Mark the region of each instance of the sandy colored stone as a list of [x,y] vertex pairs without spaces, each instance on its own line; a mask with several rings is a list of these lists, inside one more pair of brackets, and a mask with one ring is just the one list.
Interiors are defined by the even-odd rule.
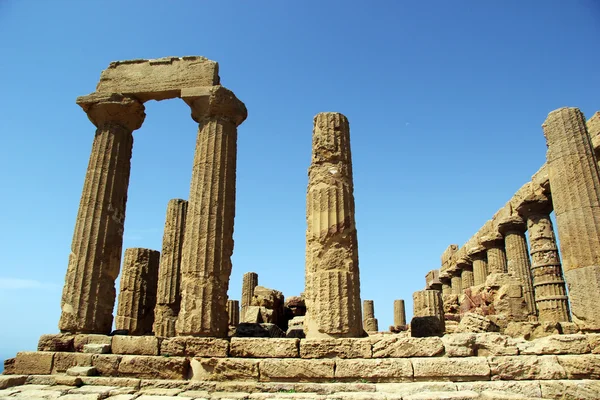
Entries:
[[131,393],[137,391],[140,387],[141,380],[136,378],[108,377],[101,377],[95,376],[93,377],[81,377],[82,381],[85,385],[106,386],[110,386],[117,387],[117,389],[111,390],[110,394],[112,395],[124,393]]
[[117,335],[113,337],[112,346],[112,354],[135,355],[159,355],[159,338],[152,336],[129,336]]
[[[529,398],[541,398],[540,381],[488,381],[486,382],[460,382],[456,384],[459,391],[464,390],[474,391],[478,393],[493,392],[497,393],[501,392],[504,396],[498,396],[498,400],[501,400],[505,398],[510,399],[514,398],[518,399]],[[491,399],[495,399],[493,396]]]
[[572,335],[557,335],[549,336],[530,341],[524,341],[518,344],[519,354],[529,355],[533,354],[537,355],[556,354],[581,354],[590,353],[591,351],[589,343],[585,335],[579,334],[574,334]]
[[0,390],[2,390],[15,386],[23,385],[25,382],[27,377],[24,375],[11,375],[13,376],[0,375]]
[[242,284],[241,307],[241,312],[240,316],[241,318],[241,322],[257,322],[255,321],[247,321],[245,318],[245,312],[247,308],[251,305],[255,287],[258,286],[258,274],[254,272],[248,272],[243,275]]
[[66,372],[69,368],[76,366],[92,366],[92,354],[74,353],[57,352],[54,357],[53,364],[52,372],[53,374]]
[[199,127],[194,157],[181,263],[181,305],[176,324],[176,332],[178,336],[191,336],[226,337],[228,332],[228,317],[226,309],[227,293],[231,271],[231,256],[233,252],[233,236],[235,209],[235,187],[237,143],[237,126],[245,120],[247,111],[243,103],[237,99],[233,93],[221,86],[213,86],[202,90],[182,92],[182,97],[192,109],[192,118],[199,123]]
[[441,339],[444,347],[445,356],[449,357],[465,357],[474,356],[476,353],[476,335],[472,333],[456,333],[444,335]]
[[488,274],[497,273],[507,273],[507,263],[504,245],[504,239],[499,232],[493,232],[480,237],[480,243],[486,248],[487,256],[487,262]]
[[437,337],[432,337],[422,338],[393,335],[382,339],[373,343],[373,358],[402,357],[430,357],[440,355],[444,352],[444,346],[442,340]]
[[46,375],[51,374],[53,366],[54,352],[19,352],[16,356],[13,369],[10,373],[17,375]]
[[89,366],[75,366],[71,367],[66,370],[66,374],[69,376],[93,376],[97,375],[97,371],[95,367]]
[[279,381],[302,382],[314,382],[325,381],[334,379],[334,369],[335,363],[333,360],[301,359],[266,359],[260,361],[259,367],[260,371],[260,381]]
[[488,269],[487,258],[485,250],[482,246],[476,248],[476,252],[469,254],[469,256],[472,260],[474,280],[474,286],[480,285],[484,283],[488,273]]
[[188,202],[182,199],[172,199],[168,202],[163,235],[162,248],[158,273],[156,305],[154,311],[154,318],[153,331],[156,336],[167,337],[172,337],[176,335],[175,326],[180,307],[181,294],[180,292],[181,262],[182,250],[187,212]]
[[497,328],[492,321],[488,318],[478,314],[472,313],[465,313],[462,317],[458,326],[456,330],[457,333],[474,333],[491,332],[497,330]]
[[118,355],[107,354],[105,355],[93,355],[92,360],[92,366],[94,366],[98,372],[99,375],[106,377],[112,377],[118,375],[118,370],[120,362],[121,362],[122,356]]
[[[411,335],[417,337],[440,335],[444,333],[444,304],[441,297],[441,293],[436,290],[421,290],[413,293],[413,319],[411,322]],[[428,321],[432,317],[439,321]]]
[[57,375],[53,377],[55,378],[56,385],[68,386],[79,387],[83,385],[83,381],[80,376],[73,376]]
[[589,380],[581,381],[555,380],[557,381],[539,381],[543,398],[566,400],[597,400],[600,392],[600,381]]
[[111,346],[107,344],[87,344],[83,346],[83,353],[96,354],[107,354],[111,353]]
[[439,392],[457,392],[457,384],[450,382],[414,382],[410,383],[406,382],[407,383],[376,383],[376,391],[387,394],[401,396],[407,396],[420,393]]
[[61,302],[61,317],[59,323],[59,329],[64,332],[81,333],[110,333],[112,327],[115,296],[115,282],[120,270],[120,266],[127,194],[129,181],[133,139],[132,132],[140,127],[145,117],[143,104],[132,98],[117,94],[106,94],[87,101],[78,101],[92,122],[97,126],[76,221],[69,260]]
[[600,355],[590,354],[585,355],[563,355],[557,356],[559,364],[563,367],[566,372],[566,377],[569,379],[600,379]]
[[481,357],[453,358],[439,357],[431,358],[415,358],[411,359],[414,371],[414,377],[415,381],[465,381],[490,380],[490,370],[487,360]]
[[256,382],[259,378],[259,361],[257,360],[238,358],[195,358],[191,360],[192,380],[230,381],[234,380],[243,381],[251,380]]
[[512,355],[519,355],[519,350],[517,346],[519,341],[498,333],[480,333],[475,335],[475,340],[476,356],[489,356]]
[[65,352],[74,351],[74,335],[68,334],[45,334],[40,337],[38,344],[37,351],[46,351]]
[[154,321],[154,310],[156,303],[157,284],[160,253],[154,250],[142,248],[127,248],[125,252],[121,277],[117,311],[115,323],[117,330],[125,330],[131,335],[140,335],[151,334]]
[[492,380],[536,380],[559,379],[566,379],[566,374],[565,369],[560,365],[556,356],[547,355],[549,356],[500,356],[487,358],[491,370]]
[[229,352],[229,341],[222,339],[185,336],[183,337],[176,337],[162,340],[160,346],[160,354],[167,356],[209,357],[227,357]]
[[120,364],[119,362],[118,372],[119,376],[129,376],[138,378],[161,379],[186,379],[189,367],[189,360],[179,357],[143,356],[127,355],[122,357]]
[[365,379],[371,382],[410,382],[413,378],[412,366],[410,360],[404,359],[341,359],[336,360],[335,375],[335,379],[340,380],[356,380]]
[[399,300],[394,300],[394,326],[405,326],[406,324],[405,302],[401,299],[397,299]]
[[103,344],[112,345],[112,341],[113,337],[111,336],[95,334],[78,334],[80,335],[75,335],[74,340],[74,345],[75,351],[79,352],[83,352],[83,349],[86,344]]
[[307,338],[343,337],[360,337],[363,331],[360,300],[360,291],[357,238],[356,229],[349,125],[346,117],[338,113],[320,113],[315,116],[312,147],[312,156],[307,194],[306,269],[305,296],[307,310],[304,323]]
[[478,399],[479,395],[475,392],[469,391],[455,392],[435,392],[419,393],[410,395],[402,398],[404,400],[469,400]]
[[235,300],[228,300],[227,303],[228,322],[229,326],[237,326],[240,321],[239,308],[240,310],[239,301]]
[[341,338],[343,339],[308,339],[300,341],[300,357],[305,358],[372,358],[372,348],[370,339]]
[[231,339],[230,348],[230,357],[236,357],[259,358],[295,358],[299,356],[299,339],[251,338],[237,338],[235,337]]

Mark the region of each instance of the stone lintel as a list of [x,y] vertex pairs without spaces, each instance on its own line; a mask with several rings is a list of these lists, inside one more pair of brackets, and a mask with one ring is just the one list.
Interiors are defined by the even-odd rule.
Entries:
[[214,86],[185,88],[181,90],[181,98],[192,108],[192,117],[196,122],[201,123],[205,118],[219,117],[229,119],[238,126],[247,118],[247,110],[244,104],[228,89],[222,86],[218,85]]

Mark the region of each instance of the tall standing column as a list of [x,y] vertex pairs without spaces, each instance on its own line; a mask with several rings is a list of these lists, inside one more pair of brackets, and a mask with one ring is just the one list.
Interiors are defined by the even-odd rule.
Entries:
[[248,272],[243,275],[242,287],[241,304],[241,316],[243,321],[247,307],[251,305],[254,293],[254,289],[258,286],[258,274],[254,272]]
[[462,294],[462,285],[461,270],[457,269],[456,269],[450,272],[451,279],[451,282],[452,294],[458,295]]
[[507,262],[507,272],[518,279],[523,288],[524,297],[530,315],[537,315],[531,272],[531,266],[525,233],[527,226],[523,219],[517,215],[513,215],[500,221],[498,227],[499,231],[504,235],[505,241],[505,247]]
[[231,257],[233,250],[233,236],[235,209],[237,134],[237,126],[243,122],[247,115],[245,105],[235,97],[233,93],[221,86],[182,90],[181,96],[192,109],[192,118],[199,123],[199,128],[195,152],[182,253],[181,272],[181,306],[176,325],[176,333],[180,336],[188,335],[199,336],[226,337],[228,330],[228,317],[226,308],[227,294],[231,269]]
[[163,238],[158,281],[157,302],[155,310],[155,317],[153,330],[156,336],[167,337],[172,337],[176,335],[175,326],[180,307],[181,294],[180,292],[181,262],[182,250],[188,201],[180,199],[173,199],[168,202]]
[[486,255],[486,251],[484,247],[480,245],[476,245],[467,250],[469,256],[472,261],[473,266],[474,282],[475,286],[484,284],[486,280],[488,273],[488,268]]
[[532,262],[531,266],[535,300],[539,321],[546,322],[564,322],[569,321],[569,314],[568,299],[566,293],[565,283],[563,279],[562,268],[555,237],[552,223],[549,215],[552,210],[552,205],[549,199],[544,195],[536,195],[524,200],[516,209],[527,220],[527,224]]
[[365,331],[370,332],[378,332],[378,321],[374,315],[374,300],[363,300],[363,326]]
[[305,295],[307,310],[304,323],[307,338],[328,337],[357,337],[363,334],[361,311],[357,237],[355,219],[349,125],[346,117],[339,113],[320,113],[314,119],[312,154],[307,195],[306,269]]
[[550,113],[543,126],[548,148],[547,157],[548,171],[564,269],[569,291],[573,319],[583,330],[600,330],[600,173],[583,114],[576,108],[561,108]]
[[480,240],[481,244],[486,248],[487,254],[487,266],[488,274],[497,273],[507,273],[507,263],[505,251],[504,239],[500,233],[494,232],[481,237]]
[[474,274],[472,260],[468,257],[464,256],[457,259],[456,263],[457,267],[461,272],[461,285],[463,290],[474,286]]
[[68,267],[61,302],[62,311],[59,323],[59,329],[64,332],[96,333],[107,334],[111,331],[113,319],[113,311],[116,294],[115,281],[119,273],[122,250],[123,234],[133,141],[132,132],[141,126],[145,117],[143,104],[136,100],[119,94],[93,95],[78,98],[77,102],[88,115],[89,119],[97,128],[93,144],[76,221]]
[[151,334],[154,320],[154,311],[156,302],[158,273],[160,256],[159,251],[142,248],[129,248],[125,250],[123,271],[121,276],[117,312],[115,324],[117,330],[127,330],[129,335],[142,335]]
[[405,326],[406,324],[405,304],[404,300],[400,299],[396,300],[394,300],[394,326],[398,327],[399,326]]

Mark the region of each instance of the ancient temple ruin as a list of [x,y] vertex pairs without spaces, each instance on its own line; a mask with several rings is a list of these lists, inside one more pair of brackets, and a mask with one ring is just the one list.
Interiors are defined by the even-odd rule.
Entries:
[[[407,322],[404,299],[394,299],[394,324],[384,333],[379,328],[373,300],[361,300],[349,120],[342,113],[319,113],[314,119],[311,163],[308,169],[305,290],[301,295],[285,297],[282,292],[259,285],[259,275],[246,272],[239,300],[228,298],[235,212],[237,128],[247,118],[246,106],[221,84],[216,62],[196,56],[114,62],[102,73],[95,92],[76,99],[96,128],[75,227],[61,302],[60,333],[42,335],[36,352],[21,352],[5,362],[5,372],[0,378],[0,398],[36,398],[153,399],[160,395],[193,398],[446,399],[600,399],[600,112],[587,121],[577,108],[561,108],[551,112],[542,127],[548,145],[547,162],[463,245],[450,244],[442,253],[440,267],[425,274],[425,288],[413,293],[413,319]],[[122,247],[134,131],[143,124],[145,101],[181,98],[189,105],[192,118],[199,124],[188,200],[174,199],[168,202],[161,250]],[[121,273],[118,296],[114,281]],[[549,214],[555,212],[556,230]]]

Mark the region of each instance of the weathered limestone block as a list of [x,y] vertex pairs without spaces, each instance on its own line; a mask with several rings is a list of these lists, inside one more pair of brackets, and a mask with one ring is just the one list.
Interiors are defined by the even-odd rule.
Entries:
[[468,256],[464,256],[456,260],[456,264],[457,268],[461,271],[461,292],[456,294],[462,294],[463,290],[474,286],[474,274],[472,260]]
[[180,284],[181,270],[180,268],[188,202],[181,199],[173,199],[168,202],[164,229],[163,233],[162,250],[158,275],[158,282],[156,306],[154,311],[155,315],[153,330],[156,336],[167,337],[171,337],[175,336],[175,325],[180,307]]
[[543,322],[556,322],[569,321],[569,309],[562,269],[552,223],[549,215],[552,210],[552,205],[549,199],[544,195],[532,193],[522,201],[517,210],[527,221],[529,239],[532,262],[531,266],[535,300],[538,313],[538,321]]
[[428,272],[425,277],[426,283],[426,289],[429,290],[441,290],[442,282],[440,279],[440,271],[437,269]]
[[61,302],[61,315],[59,326],[61,332],[84,333],[110,333],[113,320],[113,311],[116,294],[114,284],[120,269],[125,214],[133,141],[132,132],[141,126],[145,116],[143,104],[132,98],[117,94],[107,94],[80,98],[77,101],[97,128],[93,144],[77,216],[69,260]]
[[112,344],[112,353],[115,354],[140,355],[159,355],[159,338],[152,336],[126,336],[118,335],[113,337]]
[[176,337],[162,340],[160,344],[160,354],[166,356],[176,356],[199,357],[227,357],[229,353],[229,341],[222,339],[198,337]]
[[[260,307],[262,320],[258,322],[268,323],[272,323],[286,329],[284,318],[284,297],[282,292],[264,287],[260,286],[256,286],[253,291],[252,299],[250,305],[247,309],[248,311],[252,307]],[[245,322],[251,322],[246,319]]]
[[488,274],[495,273],[507,273],[507,263],[504,245],[504,239],[500,233],[496,232],[491,232],[479,238],[481,244],[486,248],[487,254],[487,262]]
[[584,117],[579,109],[566,107],[550,112],[543,126],[548,148],[547,157],[548,173],[552,191],[552,198],[560,241],[560,247],[564,270],[569,289],[573,319],[583,330],[600,330],[600,172]]
[[446,325],[440,321],[440,318],[436,317],[428,316],[430,317],[413,317],[410,324],[410,333],[412,337],[419,338],[437,336],[441,336],[444,334]]
[[504,235],[506,256],[507,260],[507,271],[519,281],[523,288],[525,302],[526,302],[528,311],[530,315],[536,315],[537,311],[535,305],[534,293],[531,272],[531,266],[525,233],[527,226],[524,220],[517,215],[512,215],[504,219],[499,222],[499,231]]
[[92,354],[75,353],[71,353],[57,352],[54,357],[52,371],[53,374],[66,372],[70,368],[76,366],[92,366]]
[[239,301],[235,300],[228,300],[227,305],[228,318],[228,322],[230,326],[237,326],[239,323]]
[[[403,397],[403,400],[471,400],[480,399],[479,395],[473,391],[457,391],[453,393],[441,392],[434,392],[422,393],[414,394],[409,396]],[[493,399],[496,400],[496,398]]]
[[78,334],[80,335],[75,335],[74,340],[74,350],[78,352],[83,352],[84,346],[88,344],[105,344],[111,346],[112,342],[113,336],[102,335],[94,334]]
[[492,380],[544,380],[565,379],[567,376],[564,368],[560,365],[556,356],[549,355],[547,356],[500,356],[487,358],[491,370]]
[[460,322],[456,330],[456,333],[469,333],[490,332],[498,331],[498,327],[488,318],[484,316],[472,313],[465,313],[462,317]]
[[114,377],[118,375],[119,365],[123,357],[124,356],[118,355],[106,354],[108,355],[92,355],[92,366],[94,366],[100,376],[110,377]]
[[587,333],[586,338],[590,347],[591,353],[596,354],[600,354],[600,334],[588,334]]
[[52,373],[53,361],[55,353],[53,352],[19,352],[16,356],[13,369],[12,367],[11,374],[18,375],[48,375]]
[[0,390],[3,390],[11,387],[18,386],[25,384],[25,382],[27,378],[27,376],[23,375],[19,375],[17,376],[0,376]]
[[290,296],[285,299],[284,307],[285,307],[287,313],[289,309],[289,317],[292,318],[297,317],[301,317],[305,316],[306,312],[306,306],[304,298],[301,296]]
[[564,368],[568,379],[600,379],[600,355],[590,354],[586,355],[563,355],[557,356],[559,364]]
[[519,355],[519,350],[517,346],[520,342],[520,340],[516,340],[504,335],[497,333],[479,333],[475,335],[475,340],[476,356],[490,356],[513,355]]
[[591,380],[581,381],[557,380],[555,381],[540,381],[539,384],[541,389],[542,397],[550,399],[573,400],[596,400],[600,391],[600,381],[593,381]]
[[123,270],[121,276],[119,298],[116,319],[115,323],[117,330],[125,330],[131,335],[143,335],[152,333],[152,329],[154,321],[154,310],[156,303],[158,272],[160,257],[160,253],[154,250],[142,248],[127,248],[125,252]]
[[241,322],[257,322],[255,321],[247,321],[245,318],[245,313],[247,308],[251,305],[255,287],[258,286],[258,274],[254,272],[248,272],[243,275],[242,287],[241,304]]
[[199,128],[194,158],[182,253],[181,270],[181,304],[176,325],[177,336],[199,336],[226,337],[228,332],[228,316],[226,310],[227,293],[231,269],[231,257],[233,250],[233,237],[235,206],[235,187],[237,143],[237,126],[245,120],[247,111],[243,103],[236,98],[232,92],[220,86],[192,90],[182,90],[182,97],[192,109],[192,118],[199,124]]
[[52,351],[65,352],[74,351],[74,335],[64,334],[45,334],[40,337],[38,342],[37,351]]
[[355,214],[349,130],[349,125],[346,117],[338,113],[320,113],[314,119],[312,155],[307,196],[306,271],[305,297],[307,309],[304,325],[307,338],[344,337],[360,337],[363,332],[361,312],[357,238],[354,214]]
[[389,357],[394,358],[419,357],[430,357],[442,355],[444,351],[444,346],[442,340],[437,337],[405,337],[394,335],[389,337],[385,337],[380,340],[373,343],[373,358],[385,358]]
[[460,382],[456,384],[458,390],[463,391],[470,390],[481,394],[478,399],[497,400],[530,400],[542,398],[540,387],[540,381],[489,381],[487,382]]
[[358,358],[372,358],[372,348],[370,339],[341,338],[343,339],[308,339],[300,341],[300,358],[343,358],[347,359]]
[[192,377],[192,381],[258,381],[259,377],[259,360],[236,358],[195,358],[191,360]]
[[189,364],[189,359],[178,357],[146,356],[127,355],[122,357],[118,369],[118,376],[133,376],[138,378],[157,379],[167,379],[180,380],[187,379]]
[[588,341],[586,335],[578,334],[572,335],[557,335],[544,337],[531,341],[518,342],[519,354],[529,355],[533,354],[537,355],[560,354],[581,354],[590,353],[591,349]]
[[168,57],[148,60],[140,59],[112,62],[106,70],[102,71],[99,83],[96,88],[97,92],[124,93],[132,94],[143,102],[150,100],[162,100],[171,98],[180,97],[182,88],[190,88],[219,85],[218,63],[199,56],[187,56],[185,57]]
[[472,333],[455,333],[445,335],[441,338],[444,348],[445,355],[448,357],[468,357],[476,355],[476,335]]
[[359,359],[357,360],[347,359],[336,360],[335,371],[335,379],[344,381],[353,381],[365,379],[371,382],[411,382],[413,379],[413,370],[410,360],[406,359]]
[[376,391],[388,395],[390,399],[406,398],[412,395],[425,393],[429,394],[433,392],[444,392],[449,396],[457,392],[457,384],[449,382],[412,382],[400,383],[402,384],[392,383],[376,383]]
[[394,300],[394,326],[397,327],[405,326],[406,324],[405,302],[401,299],[397,299],[399,300]]
[[73,366],[66,370],[66,374],[69,376],[94,376],[98,373],[97,372],[95,368],[90,366]]
[[466,249],[467,254],[472,261],[474,277],[474,284],[475,286],[483,284],[488,274],[488,267],[486,251],[485,247],[481,246],[480,244],[476,244]]
[[12,357],[14,358],[9,358],[5,360],[4,361],[4,369],[3,374],[6,375],[13,375],[17,373],[15,371],[16,357]]
[[449,381],[458,382],[463,381],[490,380],[490,368],[486,359],[481,357],[457,358],[435,357],[437,358],[415,358],[411,360],[414,371],[414,377],[415,381]]
[[275,381],[308,382],[317,382],[330,380],[334,379],[334,373],[335,361],[327,359],[326,360],[308,359],[266,359],[260,361],[259,367],[260,371],[260,381],[264,382]]
[[277,325],[270,323],[240,323],[236,328],[234,336],[237,337],[262,338],[286,338],[286,332],[282,331]]
[[505,334],[514,338],[520,337],[526,340],[532,340],[543,337],[560,334],[561,333],[560,324],[553,322],[510,322],[504,330]]
[[417,337],[437,335],[443,334],[444,330],[444,315],[443,304],[440,292],[435,290],[425,290],[413,292],[413,319],[411,322],[411,335]]
[[111,346],[107,344],[85,344],[83,348],[83,353],[94,354],[107,354],[111,353]]
[[299,357],[299,339],[251,338],[237,338],[235,337],[231,339],[230,357],[255,358],[295,358]]

